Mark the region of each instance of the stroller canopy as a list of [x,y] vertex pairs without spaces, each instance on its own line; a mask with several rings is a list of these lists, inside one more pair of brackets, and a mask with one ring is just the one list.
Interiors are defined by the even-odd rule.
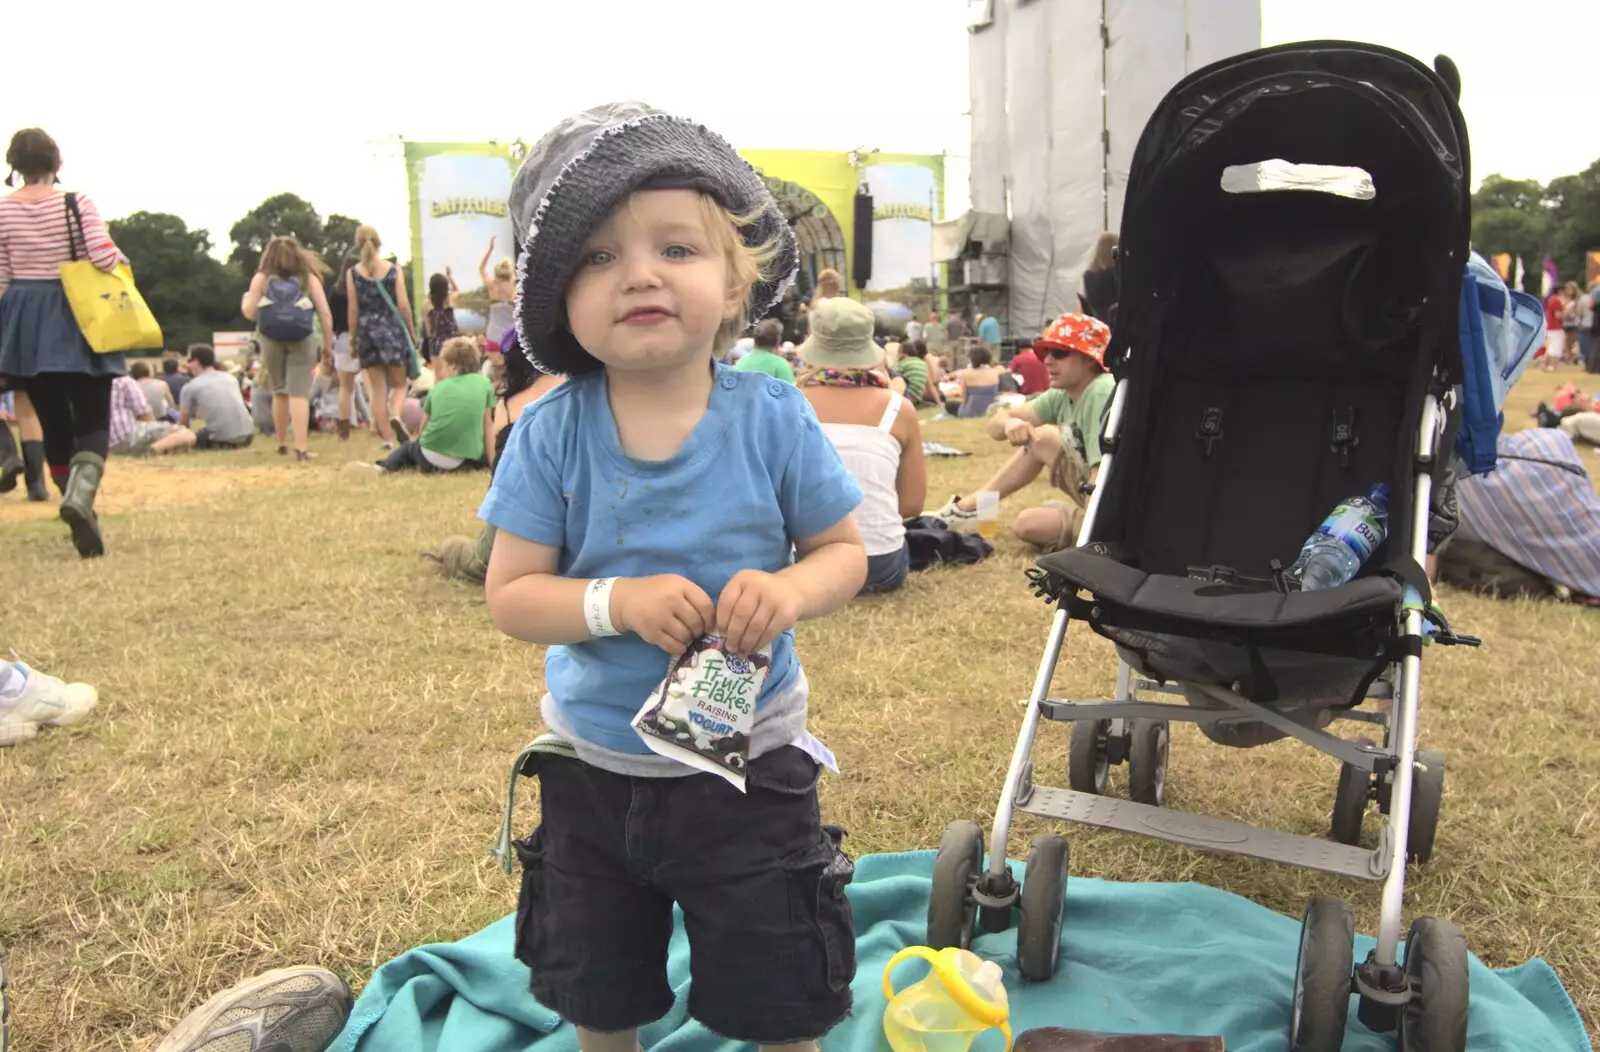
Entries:
[[[1128,348],[1151,342],[1152,328],[1182,290],[1176,276],[1190,256],[1212,253],[1224,284],[1274,286],[1249,272],[1250,260],[1281,258],[1283,246],[1315,240],[1317,230],[1353,229],[1333,250],[1372,249],[1360,274],[1351,274],[1343,321],[1365,345],[1392,344],[1399,329],[1420,322],[1433,337],[1423,347],[1448,383],[1460,376],[1455,294],[1466,259],[1470,224],[1470,178],[1466,129],[1453,92],[1435,72],[1407,55],[1370,44],[1326,41],[1284,45],[1230,58],[1197,71],[1176,85],[1151,116],[1133,156],[1120,242],[1121,314],[1106,362],[1119,377],[1126,370]],[[1275,160],[1363,169],[1376,191],[1372,201],[1356,201],[1303,191],[1243,194],[1224,192],[1219,177],[1225,168]],[[1238,303],[1259,309],[1261,323],[1305,321],[1282,316],[1298,304]],[[1327,249],[1319,259],[1304,259],[1302,266],[1328,265]],[[1229,274],[1230,263],[1245,269]]]

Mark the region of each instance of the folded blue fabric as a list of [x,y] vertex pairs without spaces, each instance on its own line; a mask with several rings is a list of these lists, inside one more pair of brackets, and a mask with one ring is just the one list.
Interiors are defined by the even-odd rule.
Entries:
[[[1237,896],[1197,884],[1127,883],[1075,878],[1069,881],[1060,967],[1053,981],[1025,984],[1016,968],[1016,930],[978,937],[974,950],[1004,967],[1014,1032],[1048,1025],[1128,1033],[1173,1032],[1224,1036],[1229,1052],[1284,1052],[1300,923]],[[332,1052],[577,1052],[575,1035],[527,994],[528,971],[512,957],[514,918],[508,917],[459,942],[421,947],[381,966],[366,986]],[[858,962],[854,1015],[824,1039],[826,1052],[883,1052],[881,974],[894,952],[923,940],[933,852],[862,857],[850,893],[856,921]],[[1494,971],[1472,958],[1469,1052],[1593,1052],[1576,1010],[1549,965],[1537,959],[1513,968]],[[688,945],[680,922],[671,945],[667,973],[678,998],[670,1015],[643,1030],[642,1041],[653,1052],[719,1052],[737,1047],[687,1018]],[[1356,1021],[1353,1004],[1343,1052],[1393,1052],[1395,1036],[1369,1033]],[[920,978],[927,966],[910,961],[895,974],[897,989]],[[1003,1042],[995,1032],[976,1041],[973,1052],[999,1052]],[[1373,940],[1358,937],[1356,959],[1363,959]]]

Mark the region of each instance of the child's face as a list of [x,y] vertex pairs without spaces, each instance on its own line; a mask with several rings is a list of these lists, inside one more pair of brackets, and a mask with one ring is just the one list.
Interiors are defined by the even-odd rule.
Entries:
[[436,381],[455,375],[455,370],[449,362],[442,357],[436,357],[432,364],[432,369]]
[[568,323],[579,344],[609,368],[650,370],[682,364],[709,353],[719,327],[740,309],[746,290],[730,289],[728,263],[705,227],[698,192],[691,190],[640,191],[619,205],[585,242],[579,267],[565,291]]

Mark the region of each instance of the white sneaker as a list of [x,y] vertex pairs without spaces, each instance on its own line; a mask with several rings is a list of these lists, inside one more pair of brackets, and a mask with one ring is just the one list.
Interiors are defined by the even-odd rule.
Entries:
[[82,720],[96,705],[98,698],[97,688],[85,683],[67,683],[17,662],[17,667],[24,670],[27,678],[20,695],[11,699],[0,698],[0,747],[31,739],[36,736],[41,726],[65,726]]
[[976,510],[964,510],[959,507],[961,496],[957,494],[952,496],[947,504],[938,510],[927,514],[934,518],[942,519],[948,528],[957,532],[974,532],[978,529],[979,515]]

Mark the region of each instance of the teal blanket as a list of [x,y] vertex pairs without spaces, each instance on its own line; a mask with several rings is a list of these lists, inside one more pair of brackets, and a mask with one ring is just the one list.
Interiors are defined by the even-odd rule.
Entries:
[[[1124,883],[1072,877],[1069,881],[1060,969],[1049,984],[1024,984],[1016,968],[1016,930],[979,937],[975,950],[1004,966],[1015,1032],[1045,1025],[1119,1032],[1176,1032],[1224,1036],[1229,1052],[1283,1052],[1300,923],[1221,890],[1193,884]],[[458,942],[420,947],[380,967],[367,984],[332,1052],[577,1052],[575,1035],[527,994],[528,971],[512,957],[512,916]],[[854,1014],[822,1042],[827,1052],[888,1052],[882,1037],[881,972],[894,952],[923,939],[933,852],[862,857],[850,893],[859,940]],[[1470,1052],[1593,1052],[1574,1006],[1550,967],[1540,959],[1509,969],[1493,970],[1472,958]],[[688,946],[680,923],[670,948],[669,979],[679,995],[671,1015],[642,1031],[643,1042],[653,1052],[711,1052],[735,1047],[687,1018]],[[1394,1036],[1372,1034],[1360,1026],[1353,1011],[1343,1052],[1392,1052]],[[915,961],[896,974],[898,988],[926,973]],[[994,1033],[975,1042],[974,1052],[998,1052],[1001,1042]],[[1373,941],[1360,937],[1355,955],[1362,960]]]

